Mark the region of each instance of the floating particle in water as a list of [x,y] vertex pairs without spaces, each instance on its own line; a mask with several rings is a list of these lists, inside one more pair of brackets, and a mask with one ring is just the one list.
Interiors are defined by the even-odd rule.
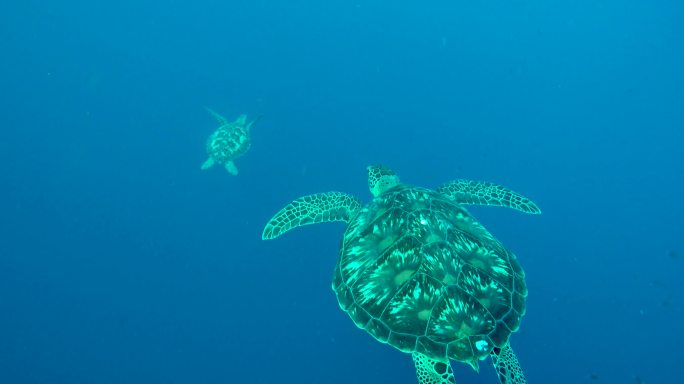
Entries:
[[670,249],[667,253],[668,256],[673,259],[679,259],[680,257],[679,253],[675,250]]

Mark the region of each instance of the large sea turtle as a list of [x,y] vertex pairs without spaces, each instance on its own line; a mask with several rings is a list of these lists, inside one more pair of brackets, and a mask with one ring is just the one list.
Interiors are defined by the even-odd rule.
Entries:
[[206,143],[206,150],[209,157],[202,165],[201,169],[205,170],[211,167],[216,163],[223,164],[225,168],[231,175],[238,175],[238,170],[234,162],[235,159],[245,154],[249,149],[251,145],[250,130],[255,121],[247,122],[247,118],[244,114],[239,116],[234,122],[228,122],[225,118],[207,107],[208,112],[214,116],[218,121],[220,125],[215,132],[211,134]]
[[455,180],[434,190],[402,184],[392,170],[382,166],[369,166],[368,171],[368,184],[374,199],[364,207],[356,197],[340,192],[319,193],[296,199],[276,214],[266,225],[262,235],[262,239],[273,239],[296,227],[320,222],[343,221],[347,223],[334,276],[333,287],[340,305],[357,325],[380,341],[412,355],[420,384],[439,384],[456,383],[449,359],[467,363],[478,371],[478,360],[491,356],[501,384],[517,384],[526,383],[521,367],[509,343],[509,336],[517,330],[524,312],[527,290],[522,269],[513,253],[509,251],[462,207],[467,204],[505,206],[536,215],[541,211],[531,200],[501,186],[486,182]]

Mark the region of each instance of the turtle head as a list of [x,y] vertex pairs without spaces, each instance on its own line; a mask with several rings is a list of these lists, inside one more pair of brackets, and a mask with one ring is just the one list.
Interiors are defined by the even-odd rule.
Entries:
[[368,183],[371,194],[376,197],[382,194],[386,191],[400,184],[399,178],[394,171],[385,166],[379,165],[372,165],[367,167],[368,175]]

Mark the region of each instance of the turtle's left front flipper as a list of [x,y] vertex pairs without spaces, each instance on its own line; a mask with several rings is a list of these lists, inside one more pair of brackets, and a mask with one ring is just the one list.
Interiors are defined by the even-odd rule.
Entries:
[[491,353],[493,363],[501,384],[528,384],[515,354],[509,344],[500,349],[495,348]]
[[482,205],[503,206],[515,209],[530,214],[540,214],[541,211],[537,205],[529,199],[503,186],[488,182],[457,179],[447,183],[438,188],[437,192],[441,193],[455,200],[461,204]]
[[227,120],[222,116],[212,109],[208,107],[205,106],[205,108],[219,123],[221,127],[225,126],[229,124]]
[[273,239],[292,229],[300,226],[326,222],[340,221],[348,222],[353,214],[362,206],[358,198],[342,192],[327,192],[304,196],[293,201],[273,216],[265,226],[262,236],[263,240]]

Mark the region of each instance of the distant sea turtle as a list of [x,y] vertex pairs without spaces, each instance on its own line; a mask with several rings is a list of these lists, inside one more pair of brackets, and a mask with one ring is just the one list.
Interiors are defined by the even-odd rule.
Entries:
[[255,121],[247,123],[247,116],[243,114],[238,117],[234,122],[229,122],[223,117],[211,109],[207,109],[218,121],[221,125],[216,130],[208,139],[206,145],[206,150],[209,157],[203,164],[201,169],[205,170],[211,167],[216,163],[223,164],[225,168],[231,175],[238,175],[238,170],[234,162],[235,159],[245,154],[249,149],[251,145],[250,130]]
[[320,222],[343,221],[347,223],[334,276],[333,287],[340,305],[357,325],[379,340],[413,356],[419,383],[424,384],[440,384],[455,383],[449,359],[467,363],[478,371],[478,360],[491,356],[500,381],[504,384],[526,383],[521,367],[509,343],[509,336],[517,330],[524,312],[527,293],[523,271],[513,253],[509,251],[466,211],[464,204],[505,206],[536,215],[541,212],[532,201],[504,187],[486,182],[455,180],[440,187],[436,191],[402,184],[394,172],[384,166],[370,166],[368,170],[368,184],[374,199],[364,207],[357,198],[342,192],[329,192],[305,196],[295,200],[276,214],[265,226],[262,239],[273,239],[296,227]]

